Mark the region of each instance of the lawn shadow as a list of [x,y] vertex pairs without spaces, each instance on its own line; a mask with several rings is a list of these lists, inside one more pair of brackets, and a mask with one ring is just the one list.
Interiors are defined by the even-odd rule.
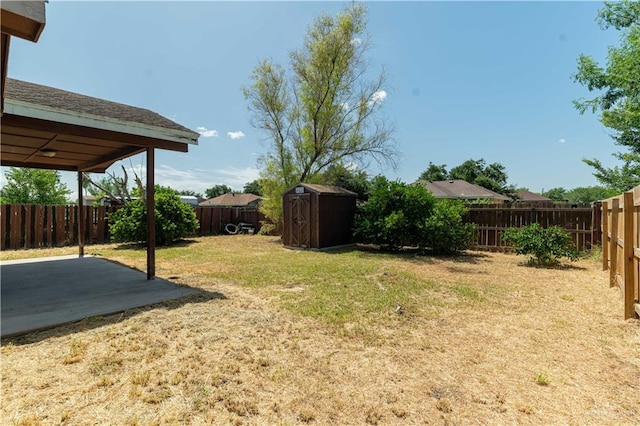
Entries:
[[[141,251],[146,250],[147,247],[146,242],[136,242],[134,243],[122,243],[115,246],[112,250],[128,250]],[[156,245],[156,250],[160,250],[164,249],[180,247],[187,247],[193,244],[199,242],[192,239],[182,239],[176,241],[169,245]]]
[[435,255],[430,250],[411,247],[406,247],[398,251],[383,250],[379,246],[369,245],[357,245],[349,250],[337,250],[331,253],[339,253],[347,251],[357,251],[374,255],[378,254],[419,264],[430,264],[443,261],[450,261],[455,263],[476,264],[485,261],[490,261],[491,257],[489,254],[477,251],[465,251],[451,255]]
[[573,271],[583,271],[588,270],[588,268],[571,264],[561,263],[553,265],[543,265],[531,264],[526,260],[519,263],[518,262],[518,266],[521,266],[535,269],[556,270],[560,271],[564,270]]
[[[41,342],[50,338],[62,337],[68,335],[86,331],[118,323],[134,317],[142,313],[158,309],[171,310],[180,308],[190,304],[201,303],[205,303],[212,300],[226,300],[227,298],[224,294],[217,292],[212,292],[198,289],[198,293],[184,296],[180,298],[165,301],[104,315],[93,316],[63,324],[48,327],[18,335],[2,337],[1,341],[1,345],[13,344],[14,345],[23,345]],[[179,283],[174,284],[185,287],[190,287]]]

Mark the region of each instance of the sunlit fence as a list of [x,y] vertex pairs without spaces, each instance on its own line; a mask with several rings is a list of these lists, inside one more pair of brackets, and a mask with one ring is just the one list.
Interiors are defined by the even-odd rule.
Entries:
[[602,262],[603,270],[609,270],[610,286],[620,288],[624,302],[624,318],[638,318],[640,314],[640,185],[632,190],[616,197],[610,198],[602,202],[602,241]]
[[[14,204],[10,205],[0,205],[0,249],[25,249],[78,245],[78,206],[70,205],[49,206],[41,205]],[[200,225],[196,234],[201,236],[221,234],[225,233],[225,226],[230,223],[234,224],[243,223],[250,224],[256,233],[265,219],[263,214],[255,207],[246,208],[228,207],[196,207],[195,212]],[[109,225],[108,218],[110,213],[116,211],[119,207],[97,206],[86,206],[82,209],[85,218],[84,239],[86,245],[106,243],[110,242]]]

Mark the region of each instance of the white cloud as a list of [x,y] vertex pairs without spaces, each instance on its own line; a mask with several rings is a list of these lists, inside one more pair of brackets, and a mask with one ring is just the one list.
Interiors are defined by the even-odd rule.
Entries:
[[203,137],[218,137],[219,133],[217,130],[210,130],[205,127],[200,126],[196,128],[197,132]]
[[247,167],[241,168],[233,167],[229,167],[224,169],[219,169],[213,170],[212,177],[215,177],[219,183],[225,184],[235,189],[242,189],[246,183],[256,180],[259,176],[259,169],[252,167]]
[[170,187],[177,190],[192,190],[204,194],[205,190],[215,185],[222,184],[226,185],[237,191],[242,190],[245,184],[259,178],[259,170],[251,167],[229,167],[221,169],[206,170],[202,169],[196,169],[180,170],[167,165],[161,165],[156,167],[155,178],[157,184]]
[[387,96],[387,92],[383,90],[379,90],[379,91],[374,92],[372,96],[372,102],[375,103],[380,103],[385,100]]
[[359,168],[357,164],[353,162],[349,162],[345,164],[345,168],[350,171],[353,172],[357,171]]
[[355,45],[356,46],[360,46],[362,43],[362,39],[357,37],[356,37],[351,40],[351,44]]
[[244,137],[245,135],[242,131],[239,131],[235,132],[228,132],[227,135],[232,139],[238,139]]
[[562,144],[566,143],[566,140],[563,138],[562,138],[558,140],[558,143]]

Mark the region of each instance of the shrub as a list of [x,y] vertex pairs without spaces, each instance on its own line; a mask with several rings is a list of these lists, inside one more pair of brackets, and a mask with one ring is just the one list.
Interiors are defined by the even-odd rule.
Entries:
[[550,266],[558,264],[560,259],[565,257],[573,261],[577,260],[578,254],[571,239],[570,234],[559,227],[553,226],[546,229],[536,223],[520,229],[512,228],[508,229],[502,236],[503,241],[510,243],[515,247],[517,254],[530,255],[528,265]]
[[454,254],[467,249],[470,245],[475,227],[475,225],[470,223],[463,223],[463,218],[467,211],[467,209],[461,201],[447,200],[440,200],[435,205],[431,216],[426,220],[425,237],[424,245],[432,250],[434,254]]
[[397,250],[404,246],[421,246],[425,235],[427,219],[431,214],[436,200],[425,188],[418,186],[410,186],[398,181],[390,181],[380,175],[373,181],[368,201],[359,208],[355,218],[354,227],[354,236],[357,242],[377,244],[386,249]]
[[[176,240],[192,234],[198,229],[198,221],[192,208],[187,204],[181,201],[178,195],[170,192],[155,193],[155,220],[156,242],[160,245],[167,245]],[[144,200],[136,200],[127,203],[120,209],[110,215],[109,220],[110,224],[109,229],[113,240],[117,242],[137,242],[146,240],[146,205]]]

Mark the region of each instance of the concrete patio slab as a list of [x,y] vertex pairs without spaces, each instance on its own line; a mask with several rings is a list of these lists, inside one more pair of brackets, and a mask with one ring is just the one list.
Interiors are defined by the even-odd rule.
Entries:
[[99,258],[92,257],[64,256],[65,257],[45,258],[0,262],[0,295],[1,315],[0,334],[5,337],[51,327],[83,319],[92,316],[112,314],[133,308],[145,306],[198,293],[195,289],[179,286],[158,278],[148,281],[145,273]]

